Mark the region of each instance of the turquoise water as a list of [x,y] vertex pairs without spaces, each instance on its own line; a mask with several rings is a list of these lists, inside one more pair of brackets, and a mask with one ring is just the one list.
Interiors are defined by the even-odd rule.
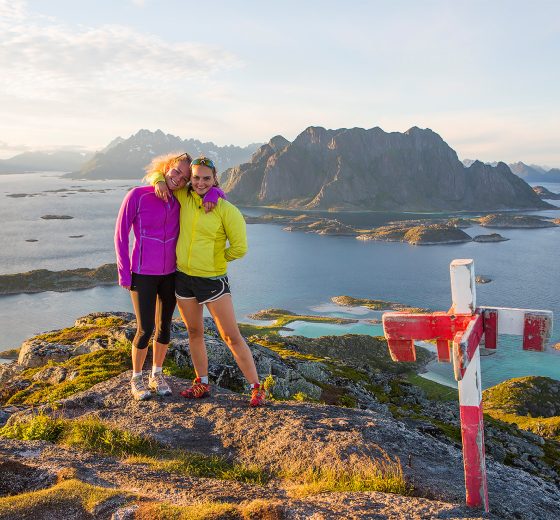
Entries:
[[[522,350],[520,338],[510,336],[500,335],[497,351],[482,350],[481,364],[482,368],[482,382],[483,388],[487,388],[509,378],[537,375],[560,379],[560,351],[550,350],[543,352],[531,352]],[[282,336],[299,335],[311,338],[315,338],[325,335],[364,334],[375,336],[383,336],[382,325],[362,323],[343,325],[316,323],[297,321],[287,325],[294,331],[281,331]],[[428,365],[427,372],[421,375],[431,380],[453,387],[457,386],[453,373],[452,363],[440,363],[436,361]],[[435,347],[428,344],[426,348],[435,353]],[[416,348],[425,348],[420,346]]]
[[362,334],[374,336],[383,336],[383,328],[381,324],[376,324],[360,323],[340,325],[334,324],[316,323],[301,321],[295,321],[286,326],[293,331],[280,331],[281,336],[299,335],[311,338],[315,338],[327,335]]
[[[550,309],[560,317],[560,270],[557,265],[560,254],[560,228],[499,231],[510,241],[491,244],[474,243],[421,247],[401,243],[363,242],[350,237],[335,237],[282,231],[281,227],[269,224],[248,225],[249,252],[245,258],[230,264],[229,272],[238,320],[243,322],[248,314],[267,308],[282,308],[305,314],[314,313],[363,319],[380,316],[363,309],[342,309],[332,305],[330,297],[343,294],[359,297],[395,301],[436,310],[446,310],[450,307],[449,263],[456,258],[474,258],[476,273],[492,277],[492,283],[477,286],[478,303],[482,305]],[[0,250],[0,273],[12,273],[41,268],[56,269],[97,266],[114,260],[112,236],[115,217],[121,200],[130,186],[126,181],[67,181],[54,174],[0,175],[0,236],[3,246]],[[116,286],[64,293],[49,292],[0,297],[0,350],[17,346],[26,338],[37,333],[71,325],[76,318],[89,312],[105,310],[132,310],[128,293]],[[505,360],[496,355],[484,360],[485,383],[510,378],[520,370],[535,372],[545,365],[551,376],[560,379],[560,357],[553,355],[516,352]],[[342,221],[366,227],[398,218],[416,218],[413,214],[402,215],[382,213],[351,213],[335,215]],[[39,217],[47,213],[74,215],[72,220],[43,220]],[[12,198],[5,195],[26,192],[40,193],[33,198]],[[474,226],[466,230],[468,234],[489,234],[491,230]],[[560,211],[550,210],[535,213],[560,218]],[[309,334],[320,334],[319,325],[307,324]],[[556,327],[553,340],[560,343],[560,327]],[[560,192],[560,185],[547,185],[551,191]],[[57,192],[53,190],[70,187],[74,192]],[[104,191],[78,192],[79,188]],[[254,215],[264,210],[250,209]],[[69,235],[85,235],[73,240]],[[32,237],[39,242],[25,242]]]

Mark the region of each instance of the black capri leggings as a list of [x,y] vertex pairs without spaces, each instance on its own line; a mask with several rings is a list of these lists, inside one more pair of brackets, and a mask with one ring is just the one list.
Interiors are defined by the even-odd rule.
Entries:
[[132,345],[139,349],[146,349],[155,327],[155,340],[160,343],[168,344],[170,340],[171,322],[176,303],[175,290],[175,273],[164,275],[145,275],[132,273],[131,296],[137,322],[137,330]]

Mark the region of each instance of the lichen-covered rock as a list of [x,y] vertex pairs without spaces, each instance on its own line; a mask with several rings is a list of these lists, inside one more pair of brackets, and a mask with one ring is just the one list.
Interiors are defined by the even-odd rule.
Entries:
[[39,381],[46,382],[52,384],[57,384],[65,380],[67,376],[67,371],[64,367],[60,366],[48,366],[34,374],[32,378],[35,381]]
[[72,357],[74,352],[74,346],[52,343],[45,341],[32,339],[22,343],[18,359],[18,364],[23,367],[28,368],[39,367],[44,365],[51,361],[58,362],[65,361]]
[[107,322],[113,322],[113,324],[116,324],[117,320],[123,320],[120,322],[130,322],[135,320],[135,315],[131,313],[127,312],[115,311],[110,311],[108,312],[95,312],[79,318],[75,321],[74,326],[79,327],[87,325],[93,325],[99,323],[100,321]]

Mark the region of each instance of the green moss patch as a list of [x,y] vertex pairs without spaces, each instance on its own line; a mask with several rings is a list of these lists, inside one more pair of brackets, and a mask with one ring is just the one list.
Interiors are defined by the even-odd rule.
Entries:
[[122,325],[126,322],[123,319],[112,315],[111,317],[97,318],[92,319],[90,323],[86,325],[75,327],[71,327],[38,335],[30,339],[37,340],[53,343],[68,344],[75,344],[80,343],[88,339],[106,337],[109,329]]
[[551,439],[560,440],[560,382],[550,378],[538,376],[530,376],[508,380],[488,389],[483,392],[483,404],[485,413],[498,420],[517,425],[521,428]]
[[436,401],[458,401],[458,390],[424,378],[417,374],[411,373],[407,375],[407,381],[423,390],[428,399]]
[[40,371],[54,367],[61,367],[69,374],[75,374],[71,379],[67,379],[57,384],[53,384],[46,381],[34,381],[26,388],[15,393],[7,399],[7,404],[23,404],[30,405],[53,402],[89,388],[96,384],[111,378],[129,369],[131,365],[129,345],[120,344],[116,348],[101,350],[73,358],[63,363],[51,363],[44,367],[25,370],[20,376],[21,380],[29,380]]

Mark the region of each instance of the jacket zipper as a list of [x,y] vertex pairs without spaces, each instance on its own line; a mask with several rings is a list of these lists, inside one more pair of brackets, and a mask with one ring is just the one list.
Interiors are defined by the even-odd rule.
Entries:
[[162,271],[160,272],[164,273],[165,271],[166,263],[167,235],[166,228],[167,218],[170,208],[171,200],[169,200],[166,204],[165,211],[164,222],[163,231],[164,229],[163,250],[163,262]]
[[[199,210],[195,210],[195,217],[193,220],[191,231],[191,241],[189,245],[189,250],[187,262],[187,270],[189,273],[186,274],[190,274],[191,255],[195,237],[195,231],[200,212]],[[193,201],[195,205],[196,208],[196,201]]]

